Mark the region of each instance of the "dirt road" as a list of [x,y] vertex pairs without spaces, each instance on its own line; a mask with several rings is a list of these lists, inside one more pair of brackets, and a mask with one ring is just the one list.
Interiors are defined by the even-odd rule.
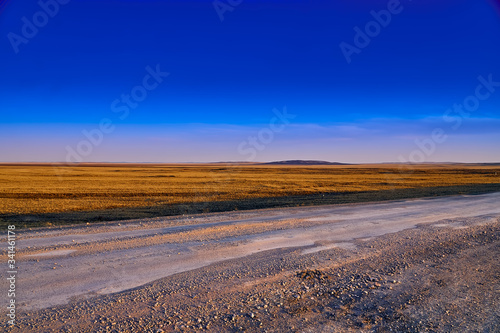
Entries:
[[[420,248],[424,249],[434,242],[433,237],[439,235],[449,240],[464,239],[488,228],[494,237],[483,245],[495,248],[500,214],[500,193],[482,195],[446,197],[381,203],[275,209],[155,219],[39,230],[23,231],[18,240],[18,267],[17,296],[20,324],[31,325],[44,323],[47,330],[62,328],[66,322],[79,321],[70,315],[78,303],[91,307],[109,303],[110,298],[126,303],[130,318],[116,313],[115,324],[107,323],[113,312],[106,315],[93,311],[83,312],[96,320],[93,327],[82,326],[83,331],[132,331],[130,327],[141,327],[146,331],[202,329],[220,331],[245,329],[259,331],[271,319],[260,313],[258,323],[254,319],[262,308],[267,316],[287,309],[284,300],[270,304],[257,297],[262,305],[256,310],[238,301],[241,291],[255,288],[257,294],[275,293],[278,282],[287,300],[291,297],[293,304],[303,302],[300,297],[304,281],[315,281],[305,290],[322,289],[317,295],[325,293],[323,281],[332,281],[333,270],[371,258],[386,263],[390,253],[396,256],[394,263],[412,249],[413,239],[420,239]],[[162,307],[163,325],[157,324],[158,320],[151,327],[141,326],[138,321],[130,321],[129,326],[122,320],[149,315],[157,310],[138,310],[142,301],[155,308],[157,296],[151,295],[151,288],[170,283],[168,295],[177,295],[168,302],[172,312]],[[212,288],[219,286],[220,296],[229,298],[218,305],[218,310],[204,313],[211,318],[210,325],[200,312],[194,320],[183,320],[180,309],[189,304],[194,307],[206,303],[193,300],[200,292],[191,290],[196,286],[208,288],[202,294],[217,294]],[[315,306],[305,307],[299,320],[287,329],[302,330],[317,326],[308,321]],[[379,276],[385,265],[381,262],[372,281],[362,274],[366,269],[357,269],[361,281],[382,288],[387,279]],[[498,293],[499,267],[490,265],[495,282],[490,286]],[[224,313],[241,316],[256,325],[238,323],[238,317],[224,317]],[[335,325],[326,323],[321,326],[323,331],[335,331]],[[405,260],[409,263],[418,260],[421,266],[426,259],[415,256]],[[54,324],[56,313],[68,319]],[[346,269],[336,273],[340,279],[348,276]],[[224,304],[237,304],[237,314]],[[341,332],[353,325],[340,322]],[[269,325],[268,331],[281,331],[279,326]],[[123,293],[94,297],[136,288],[140,288]],[[281,283],[292,279],[291,286],[285,288]],[[493,325],[498,324],[498,303],[495,322],[493,315]],[[351,308],[341,308],[337,311],[348,313]],[[5,272],[0,272],[0,280],[5,281]],[[8,304],[3,292],[0,301]],[[62,307],[37,311],[55,305]],[[422,266],[415,276],[428,267]],[[295,276],[298,269],[304,276]],[[23,317],[28,311],[31,318]],[[191,283],[191,287],[182,286]]]

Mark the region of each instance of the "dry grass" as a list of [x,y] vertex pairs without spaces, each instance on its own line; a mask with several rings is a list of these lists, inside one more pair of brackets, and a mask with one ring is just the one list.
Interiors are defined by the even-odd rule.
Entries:
[[99,211],[145,207],[151,208],[211,202],[235,202],[247,200],[329,194],[363,193],[367,192],[459,186],[475,186],[479,184],[500,184],[500,166],[463,166],[443,165],[403,167],[396,165],[316,166],[218,165],[114,165],[87,166],[0,165],[0,221],[8,217],[10,221],[16,216],[53,213],[87,211]]

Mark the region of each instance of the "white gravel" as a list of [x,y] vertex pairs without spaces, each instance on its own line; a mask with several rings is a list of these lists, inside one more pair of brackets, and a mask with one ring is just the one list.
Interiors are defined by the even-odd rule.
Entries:
[[[353,240],[374,237],[411,228],[421,223],[433,223],[438,227],[462,227],[450,219],[486,216],[497,219],[500,213],[500,193],[472,196],[459,196],[385,202],[379,203],[272,209],[199,215],[187,217],[161,218],[130,222],[122,221],[121,225],[107,224],[64,228],[60,229],[23,231],[19,234],[17,259],[18,263],[17,300],[23,309],[38,309],[54,305],[67,303],[71,298],[116,292],[136,287],[169,275],[205,266],[215,262],[246,256],[257,252],[286,247],[305,247],[302,253],[311,253],[338,246],[355,250]],[[6,294],[0,295],[0,302],[7,304]],[[0,272],[0,279],[5,284],[6,272]],[[2,250],[8,247],[2,239]]]

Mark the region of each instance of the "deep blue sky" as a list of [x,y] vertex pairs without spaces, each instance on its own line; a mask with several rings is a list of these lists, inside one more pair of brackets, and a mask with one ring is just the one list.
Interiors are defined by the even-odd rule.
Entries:
[[[361,28],[374,19],[369,11],[385,10],[391,1],[314,1],[243,1],[224,13],[222,22],[212,1],[95,1],[71,0],[39,26],[37,33],[23,40],[23,16],[30,22],[44,18],[38,1],[0,1],[0,161],[68,161],[68,152],[73,151],[69,160],[96,161],[156,161],[160,162],[241,160],[318,159],[347,162],[375,162],[407,160],[424,161],[500,161],[500,86],[479,104],[478,109],[459,120],[458,113],[445,113],[449,108],[475,93],[479,75],[500,83],[500,10],[493,0],[401,0],[397,14],[392,14],[390,22],[347,62],[339,46],[343,42],[354,45],[355,27]],[[170,74],[123,118],[123,112],[113,112],[112,103],[144,81],[148,66]],[[273,109],[284,109],[296,116],[277,132],[270,124],[274,116]],[[112,122],[114,131],[95,136],[90,146],[83,132],[98,129],[100,121],[106,118]],[[444,142],[428,143],[437,127],[448,137]],[[251,144],[251,136],[257,136],[257,144]],[[419,147],[415,140],[429,144]],[[119,101],[114,110],[126,104]]]

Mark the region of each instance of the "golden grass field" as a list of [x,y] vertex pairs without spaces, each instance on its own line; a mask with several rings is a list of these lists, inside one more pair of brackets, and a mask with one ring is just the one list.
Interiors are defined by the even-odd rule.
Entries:
[[[21,217],[68,212],[104,211],[114,209],[169,207],[204,202],[234,202],[256,199],[316,195],[376,192],[384,192],[398,190],[461,186],[461,190],[487,184],[500,184],[500,166],[476,165],[427,165],[413,166],[389,165],[311,166],[201,164],[168,165],[124,164],[64,166],[19,164],[15,165],[0,165],[0,217],[11,221],[17,217],[24,221]],[[212,211],[206,204],[203,211]]]

